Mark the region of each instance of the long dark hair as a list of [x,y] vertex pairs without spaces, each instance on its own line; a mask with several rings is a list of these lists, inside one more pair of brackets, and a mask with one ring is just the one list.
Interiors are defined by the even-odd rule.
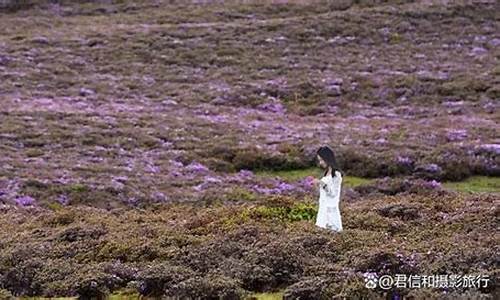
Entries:
[[336,176],[335,171],[339,171],[343,176],[342,172],[343,173],[338,166],[333,150],[329,148],[331,147],[326,146],[322,146],[317,150],[317,154],[324,160],[327,165],[327,167],[324,174],[325,177],[328,171],[328,167],[329,165],[332,169],[332,176]]

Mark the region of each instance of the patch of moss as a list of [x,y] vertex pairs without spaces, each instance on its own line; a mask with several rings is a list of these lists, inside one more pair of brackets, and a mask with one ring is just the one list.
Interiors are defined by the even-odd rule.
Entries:
[[455,190],[460,192],[473,193],[483,192],[500,193],[500,179],[496,177],[480,176],[471,176],[465,180],[458,182],[450,182],[452,181],[443,182],[443,185],[447,188]]
[[351,176],[345,176],[343,179],[343,185],[350,187],[361,186],[359,185],[368,184],[370,183],[374,180],[361,177]]
[[306,203],[299,202],[291,206],[274,206],[272,207],[263,205],[255,207],[248,208],[243,214],[255,219],[277,219],[282,221],[289,222],[304,220],[310,220],[314,218],[317,213],[317,209],[315,205]]
[[273,177],[277,176],[287,181],[294,181],[311,175],[320,176],[321,172],[322,172],[319,168],[315,167],[311,167],[311,168],[300,169],[288,170],[279,170],[275,171],[271,170],[260,170],[255,172],[256,175],[262,176]]
[[132,300],[139,299],[142,297],[134,290],[123,290],[116,292],[108,296],[108,300]]
[[284,293],[285,292],[282,291],[278,292],[274,292],[256,293],[251,295],[246,299],[251,300],[249,299],[256,300],[279,300],[283,299]]

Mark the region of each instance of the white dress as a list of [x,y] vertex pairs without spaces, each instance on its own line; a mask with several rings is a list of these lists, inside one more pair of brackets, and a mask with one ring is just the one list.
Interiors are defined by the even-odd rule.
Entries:
[[334,230],[338,232],[342,231],[342,225],[339,206],[342,178],[339,171],[335,171],[336,176],[334,177],[330,174],[321,178],[320,189],[319,207],[316,219],[316,225],[320,227]]

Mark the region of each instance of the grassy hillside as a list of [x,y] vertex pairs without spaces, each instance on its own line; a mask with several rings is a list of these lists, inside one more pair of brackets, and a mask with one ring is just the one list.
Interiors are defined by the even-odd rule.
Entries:
[[[497,284],[481,289],[367,289],[362,274],[486,274],[498,279],[495,236],[500,180],[499,47],[500,7],[497,1],[110,1],[0,1],[0,277],[0,297],[102,296],[115,293],[149,296],[169,296],[236,299],[260,296],[313,299],[339,297],[384,298],[398,294],[419,299],[496,298]],[[345,230],[339,235],[314,226],[318,195],[307,176],[321,177],[322,171],[316,165],[316,149],[325,144],[332,146],[344,175],[340,207]]]

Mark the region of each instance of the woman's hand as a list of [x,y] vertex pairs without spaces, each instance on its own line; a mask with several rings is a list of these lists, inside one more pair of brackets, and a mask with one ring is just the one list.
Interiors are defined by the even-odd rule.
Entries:
[[305,179],[306,184],[312,187],[320,185],[321,182],[322,181],[312,176],[307,176]]
[[308,178],[312,185],[316,186],[319,185],[320,181],[320,180],[314,177],[310,176],[308,176]]

